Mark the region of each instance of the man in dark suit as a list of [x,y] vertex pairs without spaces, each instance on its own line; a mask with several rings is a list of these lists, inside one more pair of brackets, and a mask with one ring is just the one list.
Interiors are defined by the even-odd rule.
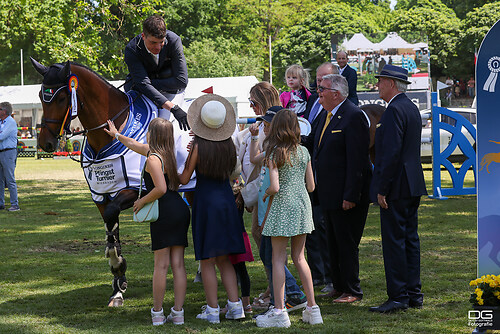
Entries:
[[392,65],[385,65],[380,74],[376,75],[378,81],[379,95],[388,105],[377,127],[375,138],[375,155],[374,174],[371,187],[371,195],[373,200],[379,203],[380,207],[381,231],[388,300],[380,306],[369,308],[372,312],[388,313],[406,309],[410,307],[421,307],[423,303],[423,296],[421,292],[420,269],[420,248],[417,230],[418,222],[418,209],[421,195],[427,194],[421,163],[420,151],[421,141],[421,117],[418,109],[404,93],[409,83],[406,69]]
[[132,39],[125,47],[124,58],[129,70],[125,86],[126,91],[133,89],[142,93],[150,99],[158,108],[170,111],[179,122],[180,127],[186,130],[188,126],[186,114],[181,108],[172,101],[176,95],[184,91],[188,82],[187,66],[180,37],[167,29],[163,18],[155,15],[146,19],[143,23],[143,32]]
[[349,92],[348,99],[356,105],[359,105],[359,102],[357,94],[357,75],[356,70],[347,65],[348,59],[346,52],[341,51],[337,53],[337,58],[338,69],[340,74],[345,77],[348,83]]
[[[329,264],[329,255],[326,230],[326,226],[324,221],[321,207],[317,195],[316,190],[310,194],[313,212],[313,218],[315,229],[312,233],[307,235],[305,247],[307,252],[307,261],[311,271],[314,286],[326,284],[330,286],[331,282]],[[307,103],[305,112],[303,117],[309,121],[312,129],[318,126],[320,115],[326,112],[319,102],[318,92],[314,92],[310,97]],[[337,67],[329,61],[318,66],[316,73],[316,87],[321,85],[323,76],[330,74],[338,74]],[[309,152],[312,157],[313,152],[311,149]]]
[[362,299],[363,295],[360,284],[359,275],[359,243],[361,239],[367,215],[369,203],[369,185],[371,177],[371,166],[368,155],[369,141],[369,132],[367,120],[362,111],[347,99],[348,93],[348,85],[346,80],[342,75],[334,74],[324,76],[322,82],[317,88],[320,103],[326,111],[321,117],[318,125],[305,140],[304,144],[313,150],[312,161],[319,201],[322,208],[326,224],[330,255],[331,276],[334,289],[332,296],[338,297],[333,302],[340,303],[350,303]]

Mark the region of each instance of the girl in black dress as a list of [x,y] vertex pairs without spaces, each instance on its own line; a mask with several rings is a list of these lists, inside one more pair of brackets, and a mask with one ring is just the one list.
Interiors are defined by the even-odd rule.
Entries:
[[[151,311],[153,325],[161,325],[168,321],[177,324],[184,324],[184,314],[183,305],[185,300],[187,280],[184,262],[184,250],[187,245],[187,234],[190,218],[190,213],[187,205],[177,192],[180,183],[177,171],[174,146],[173,129],[173,124],[163,118],[155,118],[150,123],[147,135],[147,144],[140,143],[119,133],[113,122],[108,120],[109,130],[104,130],[110,135],[114,137],[132,150],[147,157],[144,175],[144,180],[148,194],[137,200],[133,206],[134,213],[140,210],[144,205],[157,199],[159,200],[159,217],[157,221],[150,223],[151,242],[154,253],[153,292],[154,305]],[[162,307],[166,286],[166,276],[170,264],[173,274],[175,300],[170,314],[165,318]]]

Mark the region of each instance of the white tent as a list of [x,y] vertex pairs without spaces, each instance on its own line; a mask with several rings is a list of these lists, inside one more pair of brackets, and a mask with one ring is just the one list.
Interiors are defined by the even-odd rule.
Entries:
[[419,42],[419,43],[412,44],[413,49],[416,50],[421,50],[428,49],[428,44],[423,42]]
[[386,38],[379,43],[376,43],[374,47],[376,49],[386,50],[391,49],[413,49],[414,45],[410,43],[407,42],[396,33],[394,32],[390,32],[386,37]]
[[351,38],[351,39],[342,43],[342,48],[348,51],[356,51],[361,50],[361,49],[365,51],[374,49],[374,43],[373,43],[366,38],[362,33],[355,33]]
[[223,96],[231,102],[237,113],[238,117],[255,117],[255,112],[250,108],[250,104],[248,99],[250,90],[255,84],[259,82],[255,76],[243,76],[241,77],[230,77],[208,78],[198,78],[190,79],[187,87],[185,91],[185,99],[194,99],[204,94],[202,91],[210,87],[213,87],[213,93]]

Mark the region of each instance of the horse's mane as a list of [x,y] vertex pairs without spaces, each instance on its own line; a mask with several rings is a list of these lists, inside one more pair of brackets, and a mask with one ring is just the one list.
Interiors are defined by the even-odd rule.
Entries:
[[71,61],[70,60],[70,64],[73,65],[84,68],[85,69],[89,71],[95,75],[100,79],[106,83],[108,87],[117,91],[123,94],[124,93],[113,85],[106,79],[100,74],[88,67],[84,65]]

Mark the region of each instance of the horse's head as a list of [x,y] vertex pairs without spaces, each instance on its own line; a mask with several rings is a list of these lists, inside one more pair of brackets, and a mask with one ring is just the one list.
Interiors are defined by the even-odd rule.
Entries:
[[68,110],[70,105],[71,96],[68,83],[71,73],[69,61],[63,64],[55,64],[48,67],[41,64],[32,58],[30,58],[34,67],[43,77],[41,89],[39,96],[42,103],[43,112],[40,133],[38,137],[38,144],[45,152],[52,152],[58,147],[58,141],[61,137],[64,130],[71,120]]

